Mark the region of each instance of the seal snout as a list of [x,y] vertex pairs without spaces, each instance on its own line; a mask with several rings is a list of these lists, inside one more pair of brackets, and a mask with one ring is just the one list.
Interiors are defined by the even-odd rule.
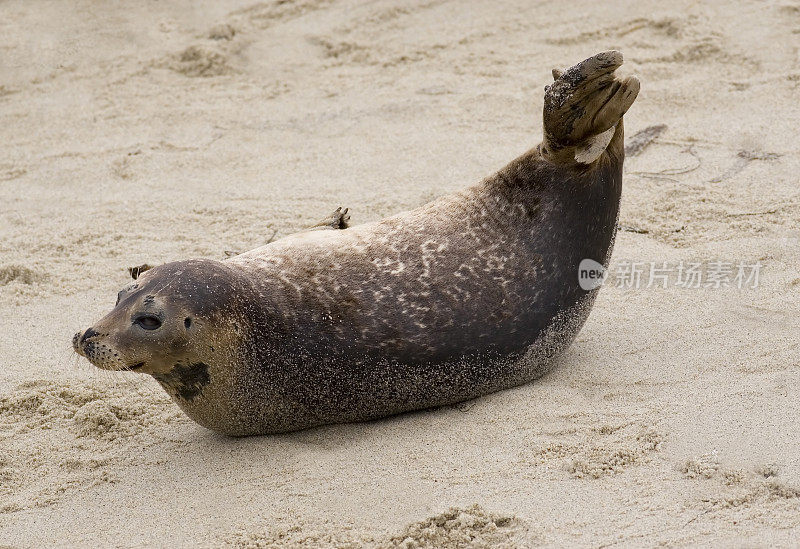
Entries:
[[72,345],[74,350],[80,355],[85,356],[84,347],[88,340],[95,337],[101,335],[97,331],[92,328],[89,328],[83,332],[78,332],[73,336],[72,341]]

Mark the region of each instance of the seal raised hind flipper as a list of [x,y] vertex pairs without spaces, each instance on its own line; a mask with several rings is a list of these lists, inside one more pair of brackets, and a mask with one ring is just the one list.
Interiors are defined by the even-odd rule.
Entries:
[[[578,267],[584,259],[608,265],[620,203],[624,151],[622,118],[640,90],[636,78],[619,79],[614,72],[622,63],[622,55],[613,51],[600,53],[563,72],[554,71],[555,80],[544,93],[543,142],[483,181],[408,212],[343,230],[305,230],[223,261],[185,260],[150,268],[120,294],[116,307],[91,328],[74,336],[73,348],[100,368],[150,373],[193,420],[216,431],[236,436],[283,432],[329,423],[365,420],[411,410],[454,403],[534,380],[573,339],[587,317],[599,289],[580,285]],[[347,219],[333,217],[321,225],[340,229]]]
[[543,118],[544,138],[541,148],[542,155],[550,161],[567,164],[573,161],[587,165],[593,163],[605,151],[614,135],[617,124],[636,98],[639,90],[639,81],[633,76],[618,80],[614,72],[623,63],[622,54],[616,51],[608,51],[596,55],[565,71],[553,69],[554,83],[546,87]]

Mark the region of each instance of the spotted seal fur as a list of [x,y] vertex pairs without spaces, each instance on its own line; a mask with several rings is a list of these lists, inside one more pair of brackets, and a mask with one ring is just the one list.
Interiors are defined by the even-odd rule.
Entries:
[[483,181],[411,211],[376,222],[348,228],[346,212],[336,211],[311,231],[295,234],[222,261],[199,259],[174,262],[143,271],[119,296],[116,307],[93,327],[74,336],[73,348],[100,368],[151,374],[193,420],[215,431],[236,436],[290,431],[328,423],[360,421],[417,409],[454,403],[531,381],[573,340],[589,313],[597,291],[579,286],[578,264],[586,258],[608,265],[619,209],[624,151],[622,117],[638,95],[638,80],[614,76],[623,56],[612,50],[594,56],[563,72],[554,69],[554,82],[545,89],[542,143]]

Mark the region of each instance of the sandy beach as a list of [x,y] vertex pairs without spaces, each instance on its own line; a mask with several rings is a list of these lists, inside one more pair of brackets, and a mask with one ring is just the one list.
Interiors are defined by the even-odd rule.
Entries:
[[[321,0],[122,2],[8,0],[0,3],[0,419],[0,547],[248,546],[253,547],[795,547],[800,545],[800,277],[800,4],[793,2],[599,2]],[[150,376],[100,371],[71,351],[71,336],[110,310],[131,266],[196,257],[223,259],[225,250],[245,250],[296,232],[340,205],[349,207],[356,225],[407,210],[482,179],[541,141],[543,90],[554,66],[564,68],[607,48],[626,55],[620,72],[639,76],[642,92],[624,119],[628,145],[618,234],[608,279],[580,336],[547,374],[533,383],[462,404],[365,423],[328,426],[291,434],[233,439],[214,434],[189,420]],[[701,266],[700,288],[684,279],[688,265]]]

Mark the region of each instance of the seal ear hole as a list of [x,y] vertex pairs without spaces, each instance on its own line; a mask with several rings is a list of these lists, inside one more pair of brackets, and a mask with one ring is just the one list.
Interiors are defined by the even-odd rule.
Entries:
[[186,317],[184,321],[185,328],[188,329],[191,327],[192,323],[192,321],[190,317]]

